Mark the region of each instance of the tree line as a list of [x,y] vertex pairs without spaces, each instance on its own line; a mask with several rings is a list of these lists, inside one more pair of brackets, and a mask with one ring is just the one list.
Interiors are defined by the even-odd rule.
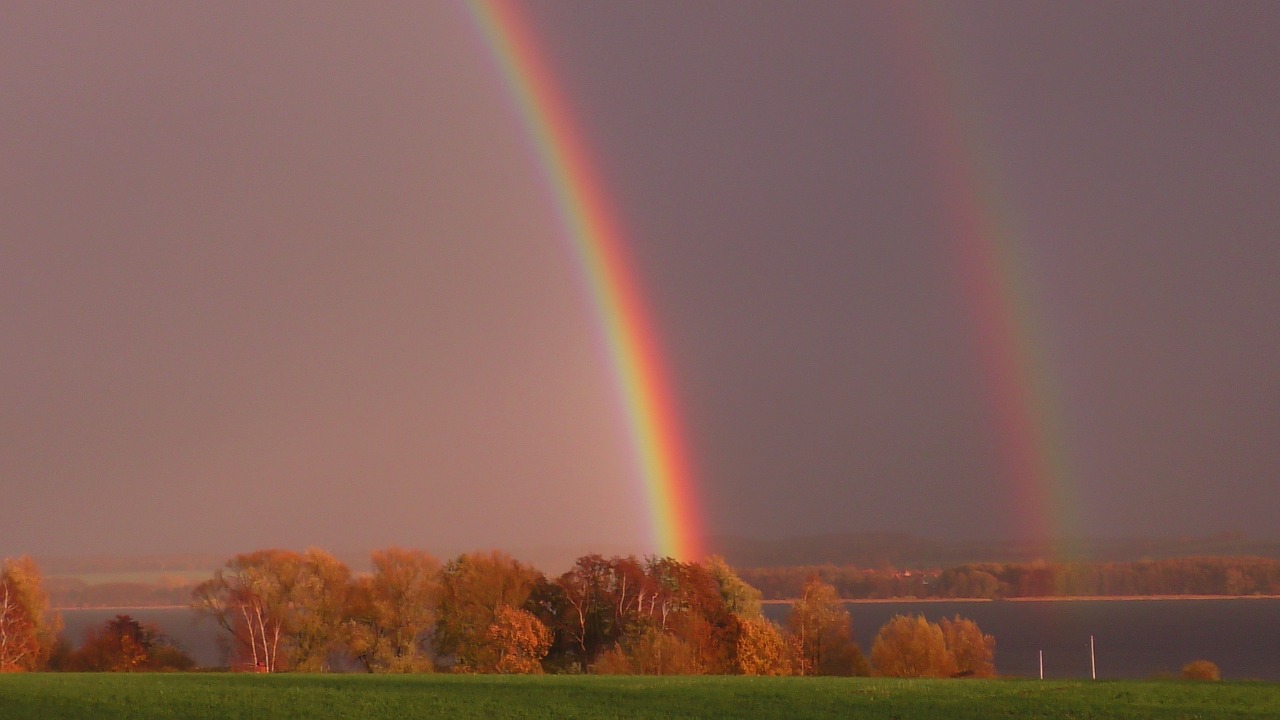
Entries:
[[796,598],[807,579],[815,575],[832,584],[843,599],[934,598],[1088,597],[1111,596],[1202,595],[1280,595],[1280,560],[1256,557],[1189,557],[1121,563],[973,563],[943,570],[909,571],[831,565],[740,569],[741,578],[760,589],[766,599]]
[[[687,563],[664,557],[583,556],[559,576],[549,577],[499,551],[463,554],[442,564],[424,551],[394,548],[373,552],[371,573],[356,573],[325,551],[262,550],[234,556],[192,592],[192,607],[226,631],[231,669],[262,672],[311,671],[530,673],[824,675],[993,676],[995,640],[963,617],[932,624],[921,617],[896,617],[880,630],[867,659],[853,639],[850,618],[835,587],[816,576],[805,581],[784,623],[778,625],[762,615],[761,594],[719,558]],[[27,559],[6,562],[0,577],[0,599],[14,597],[0,624],[0,670],[71,669],[110,670],[185,669],[181,655],[159,632],[120,614],[92,633],[77,651],[57,643],[58,619],[50,613],[35,564]]]
[[[553,578],[498,551],[464,554],[442,564],[424,551],[394,548],[372,553],[370,574],[353,574],[343,563],[318,548],[301,553],[272,549],[235,556],[193,592],[195,609],[218,623],[233,640],[233,668],[266,672],[286,670],[325,671],[353,666],[369,672],[421,672],[437,670],[483,673],[589,672],[613,674],[869,675],[879,667],[882,674],[949,675],[993,675],[994,640],[971,622],[960,618],[934,625],[916,617],[908,622],[925,626],[924,634],[903,631],[895,620],[880,631],[869,664],[852,638],[850,618],[833,585],[811,577],[782,627],[762,615],[760,592],[741,579],[722,559],[713,557],[702,563],[677,561],[668,557],[581,556],[569,570]],[[900,660],[921,653],[930,660]]]

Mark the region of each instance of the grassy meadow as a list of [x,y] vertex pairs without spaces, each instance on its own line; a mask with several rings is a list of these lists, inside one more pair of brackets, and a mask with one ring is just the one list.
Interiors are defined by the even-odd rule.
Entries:
[[962,719],[967,718],[1138,718],[1149,719],[1280,718],[1280,685],[1268,683],[1147,681],[923,680],[817,678],[539,676],[369,675],[266,675],[197,673],[193,674],[0,674],[0,718],[134,719],[229,718],[268,720],[279,718],[359,718],[363,719],[446,718],[456,720],[549,719],[787,718],[793,720],[828,718]]

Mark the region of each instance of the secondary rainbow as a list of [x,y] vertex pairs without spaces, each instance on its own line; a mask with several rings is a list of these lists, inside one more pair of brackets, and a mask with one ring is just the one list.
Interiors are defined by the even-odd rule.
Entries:
[[1038,310],[1035,276],[1025,240],[1009,201],[997,154],[978,118],[982,117],[973,88],[966,85],[963,62],[945,41],[946,18],[930,15],[931,6],[905,2],[894,6],[899,48],[896,53],[906,86],[912,91],[934,165],[952,236],[951,246],[967,305],[971,307],[977,330],[975,341],[1001,447],[1004,469],[1012,490],[1014,523],[1020,537],[1060,557],[1071,554],[1065,543],[1077,528],[1065,434],[1043,315]]
[[510,95],[522,119],[587,285],[608,349],[635,451],[639,475],[644,483],[652,529],[652,541],[656,551],[685,561],[703,556],[699,518],[690,466],[660,344],[626,251],[626,240],[616,220],[611,204],[556,79],[540,51],[530,27],[513,4],[499,0],[469,0],[469,8],[502,75]]

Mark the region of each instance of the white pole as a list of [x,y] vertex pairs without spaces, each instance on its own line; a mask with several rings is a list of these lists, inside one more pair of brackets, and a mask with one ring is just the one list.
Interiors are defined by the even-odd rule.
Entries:
[[1043,651],[1041,649],[1039,652],[1039,673],[1040,681],[1044,679]]
[[1091,667],[1091,675],[1092,679],[1096,680],[1096,658],[1095,651],[1094,636],[1091,634],[1090,639]]

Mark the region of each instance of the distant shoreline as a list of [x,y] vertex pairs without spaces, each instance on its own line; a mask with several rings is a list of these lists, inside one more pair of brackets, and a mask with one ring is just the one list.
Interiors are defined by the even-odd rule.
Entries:
[[[982,603],[1005,602],[1049,602],[1066,601],[1070,602],[1093,601],[1160,601],[1183,600],[1273,600],[1280,599],[1280,595],[1171,595],[1076,596],[1018,597],[996,598],[942,598],[938,597],[922,598],[907,597],[893,598],[864,598],[858,599],[840,598],[839,602],[849,604],[928,603]],[[761,604],[770,605],[794,604],[800,598],[762,600]]]

